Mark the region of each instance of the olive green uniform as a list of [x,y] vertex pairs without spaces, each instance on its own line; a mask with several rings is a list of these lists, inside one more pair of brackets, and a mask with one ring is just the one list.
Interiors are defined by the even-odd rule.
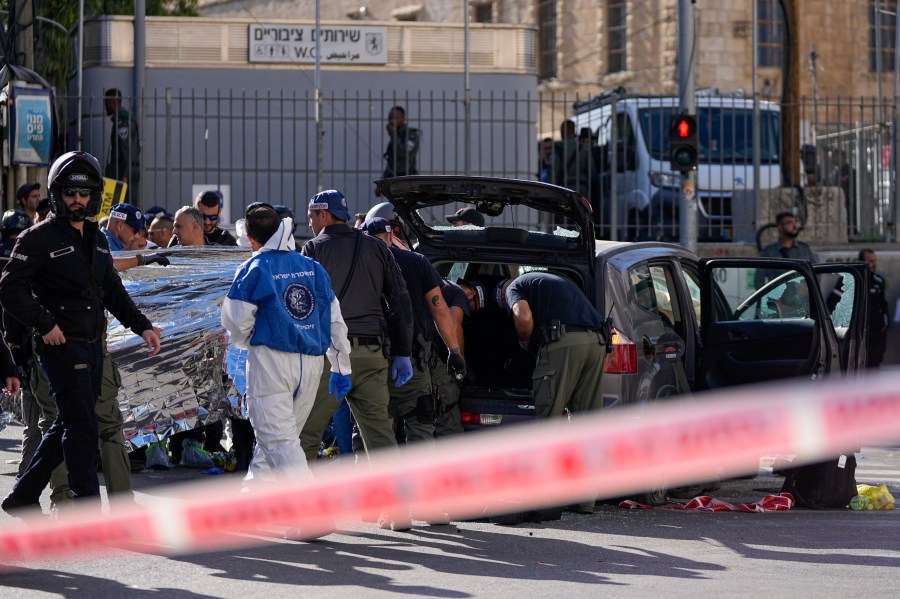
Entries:
[[606,347],[597,332],[584,330],[579,327],[574,331],[563,323],[560,340],[544,344],[540,348],[533,377],[536,417],[553,417],[562,415],[566,407],[571,414],[598,409],[602,406],[602,393],[601,380],[606,353]]

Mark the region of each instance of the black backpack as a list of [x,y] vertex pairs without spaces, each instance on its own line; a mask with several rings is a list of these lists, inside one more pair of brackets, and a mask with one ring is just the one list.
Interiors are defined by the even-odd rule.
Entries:
[[785,479],[781,492],[792,493],[798,506],[810,509],[844,508],[857,493],[855,476],[856,462],[855,455],[851,453],[822,462],[791,468],[785,471]]

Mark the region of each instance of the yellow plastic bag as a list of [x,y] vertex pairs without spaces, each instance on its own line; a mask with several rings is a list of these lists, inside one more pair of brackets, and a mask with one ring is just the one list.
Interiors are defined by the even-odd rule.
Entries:
[[862,484],[857,484],[857,490],[858,494],[864,496],[868,499],[867,509],[882,510],[889,510],[894,509],[895,500],[891,493],[887,489],[886,484],[882,484],[878,486],[873,486]]

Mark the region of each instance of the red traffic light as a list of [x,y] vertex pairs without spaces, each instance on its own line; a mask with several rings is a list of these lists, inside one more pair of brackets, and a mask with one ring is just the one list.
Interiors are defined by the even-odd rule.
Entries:
[[677,137],[681,139],[687,139],[691,137],[693,133],[693,119],[690,119],[682,117],[677,119],[675,123],[675,129]]
[[669,135],[669,153],[672,169],[683,173],[693,170],[697,167],[698,150],[697,137],[697,121],[695,115],[685,114],[671,116]]

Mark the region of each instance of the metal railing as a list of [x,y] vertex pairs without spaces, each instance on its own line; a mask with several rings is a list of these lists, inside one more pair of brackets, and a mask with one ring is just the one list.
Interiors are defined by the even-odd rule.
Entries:
[[[302,223],[308,198],[317,191],[317,163],[322,160],[325,188],[340,188],[349,199],[351,211],[364,212],[378,201],[372,183],[385,171],[386,115],[395,104],[405,107],[409,125],[420,130],[417,174],[464,174],[464,99],[462,94],[421,91],[374,95],[361,92],[325,96],[323,153],[317,157],[314,94],[251,90],[236,95],[171,88],[152,91],[142,99],[139,201],[143,207],[157,205],[173,210],[191,201],[196,186],[227,186],[231,215],[241,214],[243,206],[259,200],[288,205]],[[621,239],[678,239],[678,177],[669,170],[667,147],[668,121],[677,108],[677,99],[613,93],[592,101],[569,94],[472,93],[471,174],[550,181],[581,191],[593,204],[598,236]],[[758,185],[753,182],[751,101],[745,97],[698,95],[701,164],[697,175],[701,240],[752,242],[757,228],[774,218],[774,202],[760,203],[754,188],[826,185],[844,198],[812,206],[808,219],[842,228],[828,237],[879,242],[893,238],[891,124],[878,122],[878,114],[894,114],[871,99],[805,99],[792,108],[801,120],[800,139],[779,145],[781,106],[765,103],[761,122],[763,167]],[[83,147],[105,162],[109,154],[111,121],[99,96],[83,98]],[[781,168],[786,151],[798,159],[803,145],[816,149],[809,174],[790,173]],[[74,148],[76,98],[63,98],[61,114],[67,133],[64,148]],[[575,120],[575,138],[560,140],[560,125],[566,118]],[[518,226],[545,227],[550,223],[523,223],[519,214]],[[548,152],[541,154],[541,139],[549,137]],[[124,107],[134,106],[134,98],[124,98]]]

